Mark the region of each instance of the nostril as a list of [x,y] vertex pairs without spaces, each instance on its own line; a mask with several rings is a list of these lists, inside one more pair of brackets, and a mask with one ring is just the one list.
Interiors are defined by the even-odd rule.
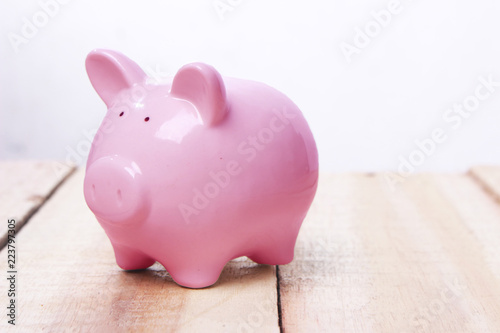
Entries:
[[118,189],[116,193],[117,198],[117,202],[120,207],[122,204],[122,194],[120,189]]

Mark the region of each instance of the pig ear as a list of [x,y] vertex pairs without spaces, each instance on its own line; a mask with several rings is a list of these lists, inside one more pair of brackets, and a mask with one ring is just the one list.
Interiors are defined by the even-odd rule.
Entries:
[[132,87],[134,84],[144,82],[146,75],[143,70],[134,62],[121,53],[112,50],[96,49],[89,53],[86,59],[86,69],[91,82],[96,91],[108,107],[112,105],[114,100],[122,90]]
[[193,63],[184,66],[178,71],[173,80],[171,89],[171,93],[174,97],[178,97],[186,100],[192,103],[198,111],[205,125],[210,126],[215,125],[223,119],[227,113],[226,100],[226,92],[223,80],[218,72],[211,66],[201,63]]

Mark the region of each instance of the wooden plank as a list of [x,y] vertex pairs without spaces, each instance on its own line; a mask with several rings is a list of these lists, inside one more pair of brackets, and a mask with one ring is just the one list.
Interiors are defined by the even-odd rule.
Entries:
[[500,202],[500,166],[478,166],[480,167],[475,167],[470,170],[470,175],[482,185],[484,189],[496,198],[496,200]]
[[279,267],[280,299],[284,332],[340,331],[347,332],[499,332],[500,326],[500,206],[468,176],[443,176],[421,175],[410,177],[394,191],[388,186],[383,175],[322,175],[316,199],[299,235],[295,259],[291,264]]
[[4,247],[6,240],[6,234],[8,226],[7,221],[13,218],[16,222],[16,228],[20,229],[34,212],[38,209],[53,192],[62,181],[74,170],[73,166],[52,161],[25,161],[0,161],[0,168],[0,248]]
[[[136,272],[124,272],[115,263],[112,248],[104,232],[87,207],[83,197],[83,169],[66,181],[61,187],[31,219],[29,226],[22,231],[16,241],[19,253],[17,266],[19,283],[17,328],[23,331],[76,331],[95,332],[118,331],[168,332],[172,331],[187,332],[253,332],[279,332],[275,267],[255,264],[247,259],[234,260],[226,266],[218,282],[213,287],[199,290],[186,289],[176,285],[162,267],[158,264],[147,270]],[[2,291],[0,304],[7,304],[7,295]],[[6,272],[5,259],[0,261],[1,270]],[[0,332],[7,324],[4,318],[0,325]],[[6,259],[5,248],[0,255]]]

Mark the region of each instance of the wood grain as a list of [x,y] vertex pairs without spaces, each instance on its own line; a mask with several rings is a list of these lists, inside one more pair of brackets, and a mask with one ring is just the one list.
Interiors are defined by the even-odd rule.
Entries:
[[494,196],[496,200],[500,202],[500,167],[496,166],[480,166],[470,169],[470,175],[480,183],[490,194]]
[[44,202],[64,179],[74,170],[73,166],[52,161],[1,161],[0,166],[0,248],[4,247],[6,242],[7,220],[12,219],[16,220],[16,228],[19,230],[29,218]]
[[279,268],[280,294],[283,330],[289,332],[500,332],[500,230],[500,206],[469,176],[429,175],[411,176],[394,191],[388,186],[383,175],[322,175],[316,199],[300,233],[294,262]]
[[[83,170],[68,179],[33,217],[28,225],[18,236],[16,242],[18,249],[18,328],[22,331],[41,331],[60,332],[73,331],[96,332],[172,332],[279,332],[275,267],[255,264],[247,259],[234,260],[226,266],[218,282],[213,287],[199,290],[186,289],[176,285],[159,263],[147,270],[135,272],[124,272],[115,264],[113,250],[105,234],[85,204],[82,191]],[[5,260],[0,260],[0,270],[6,271]],[[6,294],[2,291],[1,304],[7,304]],[[0,332],[7,326],[6,319],[0,322]],[[2,258],[6,258],[5,248],[1,253]]]
[[[124,272],[115,264],[113,251],[105,234],[85,204],[82,191],[83,170],[71,175],[31,218],[29,223],[16,237],[18,264],[17,330],[61,332],[71,331],[112,332],[116,331],[163,332],[279,332],[281,323],[283,332],[500,332],[500,207],[499,192],[500,168],[472,168],[468,175],[417,175],[408,177],[394,189],[387,183],[383,174],[321,175],[317,196],[300,233],[293,263],[279,267],[277,280],[275,267],[256,264],[244,258],[233,261],[226,266],[217,284],[208,289],[194,290],[178,287],[159,264],[140,272]],[[0,285],[0,304],[8,305],[4,278]],[[1,253],[0,270],[6,272],[6,248]],[[21,217],[23,205],[13,203],[11,211]],[[13,175],[16,168],[7,169],[0,164],[0,175]],[[13,187],[28,192],[32,187],[21,182]],[[5,319],[0,322],[0,331],[12,329]],[[277,281],[279,285],[281,318],[278,318]],[[16,198],[23,198],[22,194],[10,193]]]

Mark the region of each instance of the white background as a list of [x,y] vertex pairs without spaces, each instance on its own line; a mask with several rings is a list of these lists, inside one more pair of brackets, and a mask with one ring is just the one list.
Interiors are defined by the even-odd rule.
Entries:
[[[389,6],[390,1],[305,1],[221,0],[232,8],[221,16],[214,8],[214,0],[176,1],[73,0],[50,9],[52,16],[45,21],[41,3],[54,3],[55,0],[1,0],[0,5],[0,158],[5,159],[57,159],[84,162],[89,143],[88,135],[96,129],[105,113],[105,106],[91,87],[84,68],[85,56],[94,48],[118,49],[137,62],[150,73],[161,76],[172,75],[184,64],[194,61],[210,63],[224,75],[262,81],[284,92],[300,107],[309,122],[318,144],[321,171],[372,171],[395,170],[418,148],[414,141],[430,138],[433,130],[440,127],[448,138],[415,166],[414,171],[461,172],[476,164],[500,164],[500,86],[454,129],[443,117],[447,109],[473,95],[481,76],[500,82],[500,2],[492,0],[461,1],[401,0],[399,12],[391,15],[390,22],[377,31],[371,11],[379,12]],[[347,61],[339,46],[343,43],[354,44],[357,28],[362,29],[372,26],[372,39]],[[17,46],[11,40],[15,34],[22,38],[25,20],[41,25],[36,33]]]

